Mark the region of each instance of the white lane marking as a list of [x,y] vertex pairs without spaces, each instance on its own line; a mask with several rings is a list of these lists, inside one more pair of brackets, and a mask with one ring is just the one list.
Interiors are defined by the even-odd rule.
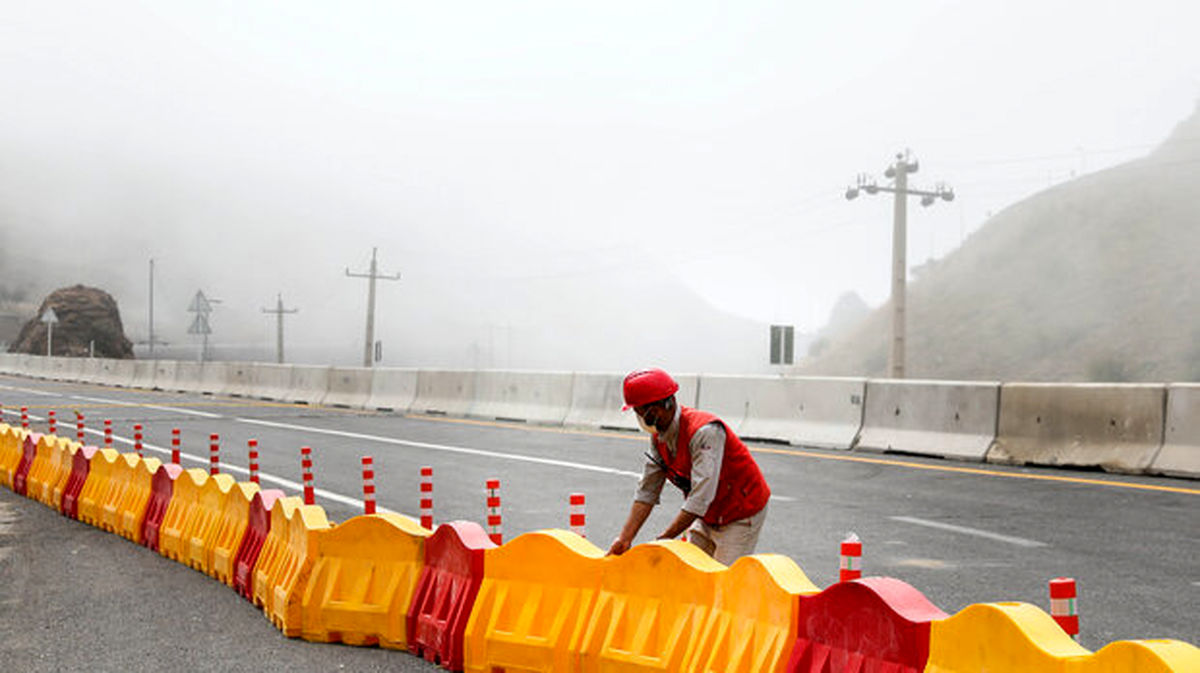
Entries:
[[37,396],[51,397],[56,396],[61,396],[61,393],[48,392],[12,386],[0,386],[0,389],[2,389],[20,392]]
[[114,400],[77,395],[64,395],[64,397],[76,400],[111,404],[118,406],[139,406],[135,403],[118,400]]
[[133,403],[117,400],[80,396],[68,396],[72,399],[134,407],[144,408],[168,412],[199,416],[199,417],[219,419],[224,417],[221,415],[208,412],[204,412],[172,406],[164,406],[142,403]]
[[774,501],[789,502],[793,502],[797,500],[797,498],[788,496],[784,496],[776,495],[772,494],[769,499]]
[[995,540],[1019,546],[1034,548],[1048,546],[1042,542],[1028,539],[1000,534],[984,530],[905,516],[892,516],[891,520],[898,521],[969,535]]
[[254,419],[235,418],[236,421],[270,427],[337,436],[352,439],[356,439],[453,453],[457,453],[548,465],[640,478],[640,473],[589,464],[478,449],[420,442],[366,434],[327,429]]

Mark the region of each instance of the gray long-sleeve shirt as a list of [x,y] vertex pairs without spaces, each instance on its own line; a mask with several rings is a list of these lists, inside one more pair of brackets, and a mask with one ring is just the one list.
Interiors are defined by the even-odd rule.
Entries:
[[[706,513],[716,495],[726,436],[723,425],[717,421],[697,429],[689,443],[692,464],[690,477],[691,481],[691,490],[681,509],[701,517]],[[656,505],[660,502],[661,492],[668,473],[654,461],[647,459],[635,496],[635,501]],[[681,407],[676,405],[675,415],[670,426],[659,438],[667,444],[669,456],[674,457],[678,436]],[[658,455],[653,437],[651,443],[651,455]]]

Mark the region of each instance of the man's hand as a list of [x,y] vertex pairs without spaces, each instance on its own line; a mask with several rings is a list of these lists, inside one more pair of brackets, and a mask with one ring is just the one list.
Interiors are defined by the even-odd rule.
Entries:
[[618,536],[613,542],[606,555],[615,555],[619,556],[629,550],[630,546],[630,542]]

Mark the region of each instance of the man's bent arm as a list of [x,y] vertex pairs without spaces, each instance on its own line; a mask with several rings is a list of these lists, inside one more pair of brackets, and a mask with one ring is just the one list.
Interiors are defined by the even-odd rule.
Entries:
[[690,527],[693,522],[699,517],[694,513],[681,509],[676,517],[664,532],[660,535],[658,539],[675,539]]
[[608,554],[620,555],[629,549],[634,539],[652,510],[655,504],[635,500],[621,532],[610,548]]

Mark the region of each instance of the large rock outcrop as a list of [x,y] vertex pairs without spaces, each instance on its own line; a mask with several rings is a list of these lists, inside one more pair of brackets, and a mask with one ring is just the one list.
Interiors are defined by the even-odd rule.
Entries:
[[88,357],[93,341],[95,357],[130,359],[134,357],[132,343],[125,337],[118,307],[111,295],[100,289],[77,285],[53,291],[42,303],[35,316],[23,326],[17,339],[10,348],[10,352],[46,355],[47,325],[40,320],[48,308],[53,308],[59,322],[53,326],[52,354],[56,356]]

